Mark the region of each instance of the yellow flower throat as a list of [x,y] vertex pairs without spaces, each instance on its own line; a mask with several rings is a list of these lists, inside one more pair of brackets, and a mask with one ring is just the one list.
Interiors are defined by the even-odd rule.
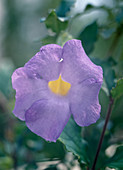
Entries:
[[67,95],[68,91],[70,90],[71,84],[62,80],[61,75],[60,75],[58,79],[54,81],[50,81],[48,84],[49,87],[52,92],[58,95],[62,95],[63,96]]

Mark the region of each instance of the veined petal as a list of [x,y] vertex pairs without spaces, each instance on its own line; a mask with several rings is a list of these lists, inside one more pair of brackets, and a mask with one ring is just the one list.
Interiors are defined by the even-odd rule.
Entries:
[[60,75],[61,63],[59,62],[61,58],[62,54],[62,48],[58,45],[52,44],[48,44],[50,45],[43,46],[37,54],[25,64],[25,68],[26,67],[34,72],[40,77],[41,77],[47,81],[50,81],[58,79],[59,75]]
[[84,51],[83,46],[82,48],[81,41],[79,40],[74,40],[74,39],[66,42],[63,48],[63,54],[62,59],[63,57],[62,70],[61,75],[63,79],[64,80],[68,82],[72,85],[73,84],[77,84],[85,80],[90,78],[94,78],[95,80],[103,82],[102,81],[103,76],[102,72],[102,68],[99,66],[98,66],[91,62],[91,61],[88,57]]
[[83,82],[84,83],[78,84],[79,85],[73,87],[73,89],[71,89],[70,104],[70,108],[73,115],[74,119],[79,126],[87,126],[91,124],[96,122],[99,119],[100,115],[101,107],[99,103],[98,98],[99,91],[101,87],[101,83],[99,82],[97,82],[93,79],[89,79]]
[[19,119],[24,120],[25,120],[25,111],[37,100],[42,99],[42,97],[47,96],[48,86],[46,81],[45,80],[37,79],[37,77],[34,77],[34,74],[24,67],[23,67],[16,70],[15,71],[12,76],[12,83],[13,87],[16,91],[16,98],[15,107],[13,111],[13,112]]
[[57,139],[60,135],[63,129],[68,121],[70,117],[69,105],[67,101],[60,98],[51,98],[53,99],[45,100],[40,100],[34,103],[26,112],[26,124],[31,131],[40,136],[44,138],[45,140],[50,141],[56,142]]

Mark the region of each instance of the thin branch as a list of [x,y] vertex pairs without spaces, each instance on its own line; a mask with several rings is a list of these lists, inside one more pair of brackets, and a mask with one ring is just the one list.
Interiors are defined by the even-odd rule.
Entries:
[[112,108],[114,101],[111,97],[110,100],[110,101],[108,109],[106,118],[102,133],[100,139],[97,150],[94,161],[92,168],[92,170],[95,170],[96,165],[98,157],[98,155],[99,155],[103,140],[107,125],[112,111]]

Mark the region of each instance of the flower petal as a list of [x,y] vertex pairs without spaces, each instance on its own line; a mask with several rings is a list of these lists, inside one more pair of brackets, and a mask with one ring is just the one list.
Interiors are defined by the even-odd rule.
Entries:
[[96,82],[94,79],[89,79],[83,82],[84,83],[79,84],[71,89],[70,104],[70,108],[73,115],[74,119],[79,126],[87,126],[91,124],[96,122],[99,118],[100,117],[100,113],[101,107],[98,100],[98,94],[101,87],[101,83]]
[[44,79],[48,81],[54,80],[58,79],[60,73],[60,69],[61,63],[59,62],[61,58],[62,54],[62,48],[58,45],[52,44],[48,44],[50,45],[43,46],[37,54],[25,64],[25,67],[27,67],[31,70],[32,70],[38,75]]
[[67,101],[62,99],[62,98],[53,98],[49,100],[40,100],[34,103],[26,112],[26,124],[31,131],[40,136],[44,138],[45,140],[50,141],[56,142],[57,139],[60,135],[63,129],[68,121],[70,117],[69,105]]
[[38,78],[33,76],[35,75],[33,74],[25,68],[23,67],[16,70],[15,71],[12,76],[12,83],[13,87],[16,91],[16,100],[15,107],[13,111],[13,112],[19,119],[24,120],[25,120],[25,111],[33,104],[31,103],[35,102],[36,100],[43,99],[41,98],[47,95],[48,87],[47,82],[45,80],[37,79]]
[[85,80],[90,78],[94,78],[95,80],[102,81],[102,68],[98,66],[91,62],[91,61],[85,53],[80,40],[74,40],[74,39],[66,42],[63,48],[63,58],[62,71],[61,75],[63,79],[71,84],[77,84]]

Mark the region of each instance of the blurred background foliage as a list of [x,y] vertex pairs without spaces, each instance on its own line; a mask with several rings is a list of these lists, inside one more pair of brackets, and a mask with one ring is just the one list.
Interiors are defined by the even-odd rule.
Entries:
[[[111,95],[114,99],[114,103],[111,118],[108,125],[96,168],[102,170],[108,170],[113,168],[117,170],[123,170],[123,80],[121,79],[123,75],[123,0],[44,0],[0,0],[0,170],[15,169],[22,169],[31,170],[35,169],[68,170],[66,169],[77,170],[91,168],[93,162],[97,147],[104,123]],[[102,108],[101,113],[101,118],[94,124],[88,127],[81,128],[75,124],[72,117],[56,143],[48,143],[28,130],[24,123],[16,118],[12,113],[14,106],[15,100],[14,96],[16,92],[12,89],[11,80],[11,75],[15,69],[24,65],[39,49],[43,45],[51,43],[55,43],[62,46],[68,40],[73,39],[74,38],[81,40],[84,48],[86,52],[93,62],[102,66],[104,74],[104,81],[99,96],[100,103]]]

